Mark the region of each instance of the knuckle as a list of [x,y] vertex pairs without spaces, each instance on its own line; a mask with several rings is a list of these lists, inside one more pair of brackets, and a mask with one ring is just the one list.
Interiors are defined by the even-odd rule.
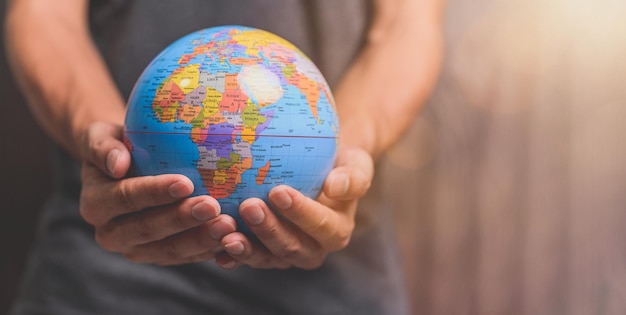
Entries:
[[276,255],[282,258],[283,259],[288,260],[292,259],[300,254],[302,247],[300,243],[301,242],[290,242],[281,247],[276,251]]
[[137,210],[139,210],[133,200],[131,192],[133,190],[128,181],[123,180],[119,182],[118,190],[117,191],[118,195],[118,199],[126,209]]
[[361,193],[365,193],[371,187],[372,181],[372,177],[370,173],[360,169],[361,170],[354,171],[352,175],[354,179],[353,179],[355,183],[357,183],[358,188],[357,190]]
[[168,261],[171,261],[176,260],[180,258],[180,254],[179,249],[175,242],[164,242],[162,250],[164,259]]
[[169,203],[174,201],[165,190],[161,187],[154,189],[150,189],[148,192],[149,201],[152,203],[158,202],[163,203]]
[[313,226],[313,232],[324,231],[329,226],[330,220],[328,216],[324,215],[322,215],[316,220]]
[[197,247],[207,250],[211,250],[217,243],[217,241],[212,238],[210,234],[210,229],[202,227],[198,227],[197,229],[199,229],[196,234],[195,232],[194,234],[193,241]]
[[188,221],[184,213],[178,209],[177,211],[173,211],[171,212],[172,214],[169,220],[173,227],[174,227],[178,230],[184,230],[188,228]]
[[156,232],[153,225],[151,221],[141,217],[135,221],[135,226],[134,233],[136,238],[141,242],[145,242],[149,241],[154,240]]
[[257,236],[261,238],[270,238],[274,237],[277,233],[279,228],[277,224],[270,224],[272,225],[268,225],[254,228],[254,231]]
[[345,248],[349,245],[351,238],[350,236],[340,236],[338,240],[337,245],[335,249],[335,251],[341,250]]
[[353,228],[352,229],[349,225],[348,227],[342,228],[336,231],[336,232],[333,237],[333,241],[331,243],[334,245],[329,248],[329,250],[334,251],[338,251],[343,249],[347,247],[349,244],[351,240]]
[[102,248],[108,251],[112,252],[116,252],[117,248],[110,233],[104,229],[100,228],[101,229],[96,229],[95,234],[95,240],[98,245]]
[[211,234],[212,228],[212,224],[206,223],[193,228],[193,231],[189,234],[194,235],[192,239],[198,247],[207,250],[206,254],[212,253],[213,254],[222,251],[222,247],[219,240],[214,239]]
[[340,230],[340,231],[337,236],[338,242],[340,249],[342,249],[348,246],[351,240],[353,229],[354,228],[347,228]]

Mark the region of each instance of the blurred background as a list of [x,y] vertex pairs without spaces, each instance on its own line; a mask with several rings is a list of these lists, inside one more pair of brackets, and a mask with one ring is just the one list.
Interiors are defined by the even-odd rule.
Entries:
[[[23,97],[18,91],[16,85],[9,73],[4,46],[4,32],[2,32],[0,43],[0,198],[0,314],[7,314],[9,305],[15,296],[16,286],[22,274],[28,250],[33,238],[40,207],[50,192],[51,178],[50,166],[51,150],[50,140],[32,118]],[[0,0],[0,24],[4,26],[5,0]]]
[[380,168],[388,195],[398,208],[398,231],[403,247],[413,306],[416,314],[626,314],[626,61],[626,2],[622,0],[449,0],[445,26],[446,56],[439,84],[427,108],[404,139],[388,155],[385,165]]
[[[387,153],[378,170],[388,198],[396,205],[397,231],[408,276],[407,285],[415,314],[626,314],[626,61],[626,3],[622,0],[449,0],[445,23],[446,55],[440,82],[428,106],[401,142]],[[33,121],[7,70],[3,48],[0,52],[0,172],[2,179],[0,194],[0,314],[4,313],[14,294],[32,238],[39,207],[50,189],[49,140]],[[4,16],[4,1],[0,1],[0,14]]]

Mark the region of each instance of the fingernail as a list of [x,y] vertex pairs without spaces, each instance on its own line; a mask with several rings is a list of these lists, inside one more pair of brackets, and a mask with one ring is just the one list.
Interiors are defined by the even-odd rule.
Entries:
[[218,240],[219,240],[227,234],[231,233],[235,231],[235,229],[232,225],[222,221],[221,221],[214,223],[211,229],[210,234],[213,239]]
[[349,177],[345,174],[341,173],[333,176],[329,184],[329,196],[332,197],[341,196],[345,195],[348,191],[349,187]]
[[114,149],[108,153],[106,160],[106,166],[109,173],[114,174],[115,168],[115,166],[118,160],[121,153],[121,151],[117,149]]
[[194,218],[199,221],[207,221],[214,218],[218,215],[218,211],[217,211],[212,203],[206,200],[202,200],[196,204],[191,208],[191,213]]
[[243,243],[240,241],[237,241],[224,245],[225,250],[230,254],[235,255],[239,255],[243,253],[245,248],[244,247]]
[[241,213],[249,224],[255,225],[259,225],[260,224],[264,221],[265,217],[265,213],[263,211],[259,206],[255,204],[251,204],[242,209]]
[[188,195],[190,190],[189,185],[186,184],[181,181],[177,181],[168,187],[168,191],[171,197],[176,198],[180,198],[184,197]]
[[287,193],[286,189],[279,188],[279,189],[273,191],[271,198],[272,204],[280,209],[286,209],[290,208],[292,204],[292,200],[291,196]]
[[233,269],[238,266],[236,265],[239,264],[235,261],[231,261],[227,263],[221,265],[222,268],[227,269]]

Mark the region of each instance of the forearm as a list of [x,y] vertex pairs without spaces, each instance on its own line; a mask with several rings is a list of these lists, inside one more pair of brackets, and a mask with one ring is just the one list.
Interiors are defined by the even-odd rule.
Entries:
[[370,30],[367,45],[342,80],[335,93],[341,125],[341,145],[361,147],[376,157],[397,140],[411,123],[424,104],[435,84],[442,57],[441,20],[443,1],[439,0],[379,0],[376,17]]
[[15,0],[9,3],[6,25],[6,47],[12,69],[35,117],[52,138],[77,157],[82,156],[77,147],[89,124],[95,121],[122,123],[124,115],[123,101],[108,72],[102,59],[91,41],[87,23],[87,2],[82,0],[51,1],[47,0]]

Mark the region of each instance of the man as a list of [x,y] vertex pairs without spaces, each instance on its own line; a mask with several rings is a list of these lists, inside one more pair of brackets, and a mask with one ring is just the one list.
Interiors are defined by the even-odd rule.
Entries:
[[[14,0],[9,4],[6,40],[13,69],[38,120],[60,146],[83,165],[79,182],[75,165],[61,154],[62,180],[43,217],[36,247],[14,314],[39,313],[196,313],[399,314],[406,312],[392,244],[385,213],[356,212],[358,199],[368,190],[373,174],[373,161],[403,133],[433,87],[440,62],[440,20],[442,4],[434,0],[376,1],[371,25],[365,35],[369,5],[362,1],[295,3],[291,1],[213,1],[164,2]],[[194,188],[186,176],[171,174],[152,177],[125,178],[131,158],[121,139],[125,98],[142,68],[166,43],[197,29],[220,24],[243,24],[267,29],[287,38],[313,56],[333,85],[350,62],[335,90],[342,132],[336,167],[327,177],[322,195],[315,201],[286,186],[277,187],[269,193],[269,200],[280,213],[276,216],[260,199],[250,199],[241,204],[240,213],[260,241],[253,241],[237,232],[233,218],[219,214],[219,204],[209,196],[188,197]],[[216,268],[211,259],[224,269],[242,268],[228,272]],[[343,46],[332,48],[333,40]]]

